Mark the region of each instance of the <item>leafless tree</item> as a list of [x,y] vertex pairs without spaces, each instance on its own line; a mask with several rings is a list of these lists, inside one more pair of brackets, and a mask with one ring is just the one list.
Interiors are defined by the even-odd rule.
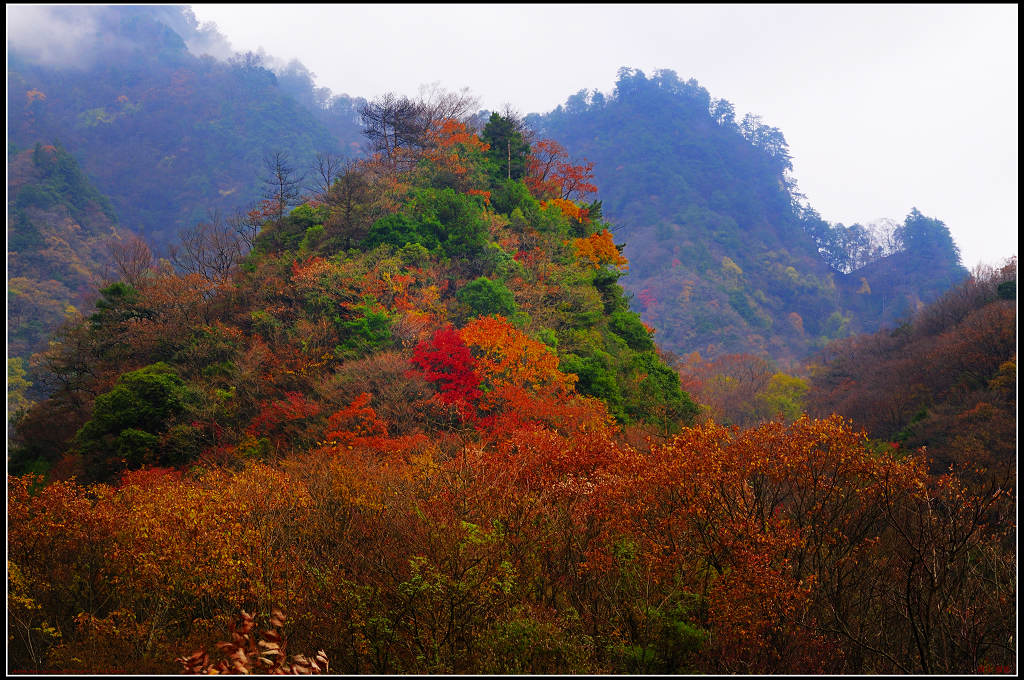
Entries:
[[332,185],[342,173],[345,167],[344,159],[339,155],[328,152],[316,152],[312,183],[307,189],[312,196],[322,202],[326,202]]
[[446,91],[436,83],[420,87],[418,99],[414,99],[389,92],[363,105],[360,109],[360,116],[372,150],[394,166],[405,166],[415,161],[415,151],[425,147],[431,127],[450,118],[461,120],[467,119],[478,104],[478,98],[470,94],[467,87],[455,92]]
[[882,218],[867,225],[867,229],[870,235],[875,250],[876,260],[892,254],[898,251],[898,244],[895,236],[897,229],[901,226],[900,223],[888,218]]
[[416,148],[422,146],[427,130],[422,105],[404,96],[400,97],[391,91],[361,106],[359,113],[364,127],[363,132],[367,137],[374,152],[380,153],[385,160],[394,165],[400,162],[400,150]]
[[218,213],[214,212],[207,221],[199,223],[193,228],[180,233],[181,244],[169,248],[171,261],[178,269],[187,273],[197,273],[211,281],[221,282],[227,279],[234,270],[243,255],[242,240],[235,228]]
[[438,81],[427,85],[420,85],[418,103],[420,107],[424,125],[428,127],[448,119],[462,120],[468,118],[479,105],[479,98],[471,94],[468,87],[462,89],[457,92],[448,91],[440,87]]
[[253,204],[234,213],[227,218],[227,223],[238,237],[245,252],[251,250],[262,227],[264,217],[257,205]]
[[280,151],[272,151],[264,156],[263,160],[265,171],[263,179],[264,189],[264,197],[274,205],[276,219],[280,220],[284,215],[287,208],[297,202],[301,195],[300,189],[304,179],[297,171],[286,152]]
[[108,245],[110,255],[120,280],[134,287],[138,288],[147,275],[152,271],[155,261],[147,242],[135,234],[123,239],[111,239]]

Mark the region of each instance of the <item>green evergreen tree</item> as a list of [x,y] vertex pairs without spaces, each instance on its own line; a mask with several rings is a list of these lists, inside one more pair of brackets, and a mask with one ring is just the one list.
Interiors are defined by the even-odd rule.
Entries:
[[487,155],[492,164],[491,175],[495,181],[520,179],[525,175],[527,158],[530,152],[530,148],[523,135],[521,122],[511,115],[505,116],[493,112],[481,135],[482,140],[490,146]]

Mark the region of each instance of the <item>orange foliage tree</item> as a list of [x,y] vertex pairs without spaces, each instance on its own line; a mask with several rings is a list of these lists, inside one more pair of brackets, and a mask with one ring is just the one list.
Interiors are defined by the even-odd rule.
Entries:
[[574,202],[563,198],[553,198],[541,203],[542,208],[553,206],[559,208],[563,215],[578,222],[584,222],[588,220],[589,211],[586,208],[582,208]]
[[479,137],[470,131],[465,123],[452,118],[433,122],[426,134],[426,149],[423,156],[431,163],[435,180],[454,186],[460,190],[481,195],[489,201],[489,194],[478,188],[484,180],[482,165],[485,152],[489,149],[489,145],[481,141]]
[[[866,438],[839,417],[814,421],[804,417],[789,426],[773,422],[744,431],[708,424],[682,432],[671,443],[655,447],[648,457],[624,456],[592,496],[590,512],[605,518],[606,546],[632,544],[652,583],[689,594],[682,621],[711,631],[700,666],[718,672],[864,672],[945,672],[974,669],[978,658],[1003,655],[1010,628],[993,631],[988,613],[1008,605],[1008,587],[985,588],[986,574],[1008,574],[1009,562],[989,562],[1005,543],[1003,514],[1009,509],[997,488],[977,497],[966,492],[951,476],[930,480],[925,460],[871,449]],[[599,572],[617,569],[614,548],[593,549],[586,564]],[[966,624],[967,611],[985,611],[986,624]]]
[[534,143],[527,164],[526,184],[535,197],[542,199],[557,199],[581,198],[597,192],[597,187],[593,183],[593,162],[584,162],[581,166],[567,162],[568,154],[562,145],[553,140],[545,139]]
[[490,316],[473,319],[459,333],[473,353],[481,380],[480,387],[483,393],[479,403],[480,412],[485,415],[480,424],[494,437],[501,438],[512,430],[532,424],[571,430],[586,422],[600,422],[608,416],[603,405],[577,395],[574,389],[577,376],[560,372],[558,356],[542,343],[529,337],[501,316]]
[[629,267],[628,261],[620,252],[613,240],[612,234],[605,228],[599,233],[591,235],[585,238],[576,238],[571,241],[576,258],[585,260],[596,269],[608,265],[622,272],[626,272]]

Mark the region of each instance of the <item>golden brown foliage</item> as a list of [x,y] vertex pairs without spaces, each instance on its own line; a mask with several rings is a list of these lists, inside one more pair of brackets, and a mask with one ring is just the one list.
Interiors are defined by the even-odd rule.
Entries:
[[232,611],[272,611],[276,606],[296,613],[288,635],[292,645],[323,650],[335,672],[434,672],[974,672],[982,664],[1011,665],[1015,571],[1009,516],[1014,504],[1004,487],[970,493],[952,476],[930,478],[924,460],[877,449],[840,418],[767,424],[744,432],[707,423],[645,450],[626,446],[592,402],[537,402],[579,413],[556,429],[541,419],[494,419],[503,435],[437,437],[399,452],[363,397],[331,417],[332,445],[271,465],[187,474],[152,469],[127,474],[119,487],[61,482],[33,490],[31,478],[8,479],[10,618],[15,636],[9,648],[15,667],[93,672],[172,672],[174,664],[194,670],[312,669],[295,656],[287,662],[277,623],[261,645],[251,618],[236,624],[218,659],[189,651],[209,648]]

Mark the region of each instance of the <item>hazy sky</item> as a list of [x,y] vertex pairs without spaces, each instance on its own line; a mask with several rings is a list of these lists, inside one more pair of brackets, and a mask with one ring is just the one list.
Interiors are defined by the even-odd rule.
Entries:
[[[547,112],[581,89],[611,91],[620,66],[639,68],[649,75],[659,68],[672,69],[683,79],[696,78],[713,96],[731,100],[739,117],[750,111],[783,131],[788,140],[799,187],[826,220],[848,224],[886,218],[901,220],[913,207],[948,224],[968,266],[997,263],[1017,251],[1018,100],[1018,7],[1014,5],[431,5],[193,5],[200,22],[212,21],[238,51],[261,50],[280,60],[300,59],[331,91],[370,98],[389,90],[414,95],[421,84],[437,82],[449,89],[468,87],[481,98],[481,107],[494,110],[509,102],[522,113]],[[66,29],[67,49],[82,44]],[[21,33],[8,24],[8,44]],[[34,12],[20,10],[27,22]]]

